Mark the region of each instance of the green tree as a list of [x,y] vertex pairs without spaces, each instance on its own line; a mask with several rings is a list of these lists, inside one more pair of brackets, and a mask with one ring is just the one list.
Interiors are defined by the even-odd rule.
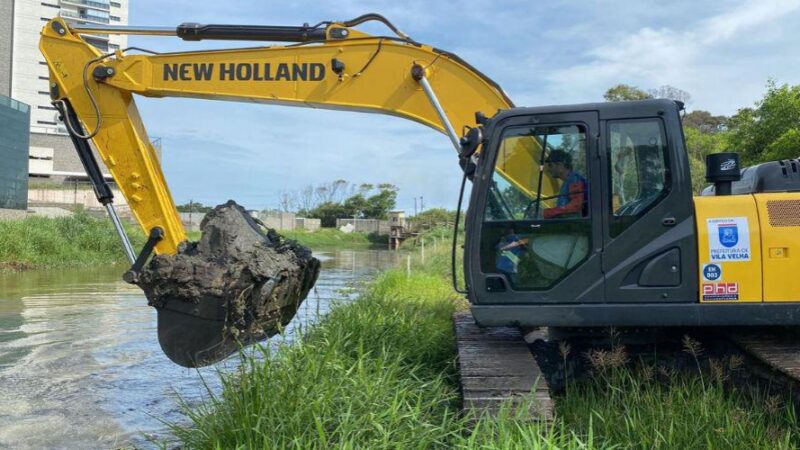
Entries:
[[343,203],[344,209],[348,217],[364,218],[365,211],[368,207],[368,202],[362,193],[358,193],[346,199]]
[[669,85],[663,85],[655,89],[648,89],[647,92],[650,96],[650,98],[664,98],[682,102],[684,104],[688,104],[691,100],[691,96],[688,92]]
[[385,183],[378,185],[379,192],[371,196],[366,199],[367,204],[365,209],[363,211],[364,218],[381,219],[387,219],[389,211],[393,210],[396,206],[396,203],[398,188],[392,184]]
[[376,188],[371,184],[363,184],[359,186],[359,192],[352,195],[341,202],[333,201],[325,201],[310,209],[301,209],[298,214],[313,218],[320,218],[322,227],[334,227],[338,218],[352,218],[387,219],[389,211],[395,208],[398,189],[395,185],[384,183],[377,186],[378,192],[370,196],[366,196]]
[[179,212],[207,213],[214,208],[210,206],[206,206],[199,202],[190,202],[181,205],[177,205],[176,208]]
[[419,213],[416,215],[409,218],[409,222],[416,228],[423,226],[426,228],[432,228],[437,226],[452,225],[455,221],[456,211],[452,211],[442,208],[431,208]]
[[683,120],[683,124],[685,128],[692,128],[703,133],[717,133],[725,131],[729,118],[725,116],[713,116],[710,112],[702,110],[696,110],[684,115]]
[[608,89],[603,95],[604,99],[609,102],[613,102],[637,100],[649,99],[653,97],[649,93],[634,86],[623,84],[618,84]]
[[721,152],[725,150],[726,132],[721,132],[705,133],[692,126],[687,126],[684,122],[684,133],[686,140],[686,147],[689,159],[693,191],[698,194],[708,184],[705,179],[705,157],[709,154]]
[[336,219],[348,217],[353,217],[348,215],[348,212],[343,205],[343,204],[335,202],[323,202],[308,212],[307,216],[311,218],[319,218],[322,227],[336,227]]
[[767,91],[763,98],[757,102],[754,108],[741,108],[728,122],[730,133],[727,140],[728,150],[739,152],[745,164],[753,164],[771,160],[797,158],[800,154],[800,85],[791,86],[784,84],[779,86],[771,79],[767,85]]

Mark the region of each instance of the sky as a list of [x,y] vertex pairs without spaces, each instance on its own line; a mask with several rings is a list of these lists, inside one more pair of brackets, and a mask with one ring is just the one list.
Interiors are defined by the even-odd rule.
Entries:
[[[645,89],[668,85],[690,92],[689,108],[730,115],[762,98],[767,80],[800,85],[800,0],[718,1],[539,1],[528,0],[439,2],[417,0],[364,2],[355,0],[274,2],[259,0],[227,0],[223,2],[199,2],[195,0],[130,0],[130,25],[173,26],[183,22],[276,25],[298,25],[326,20],[346,20],[368,12],[381,13],[415,40],[455,53],[497,82],[518,107],[600,101],[606,89],[621,82]],[[443,134],[406,120],[382,115],[203,100],[136,98],[150,136],[163,139],[163,169],[177,204],[193,200],[214,206],[231,198],[251,209],[277,209],[280,191],[298,191],[308,185],[344,179],[352,183],[393,183],[399,187],[398,208],[413,213],[415,198],[423,197],[425,207],[455,208],[461,176],[453,147]],[[131,37],[128,43],[157,51],[184,51],[249,46],[253,43],[189,42],[163,37]],[[374,34],[389,34],[380,25],[359,28]]]

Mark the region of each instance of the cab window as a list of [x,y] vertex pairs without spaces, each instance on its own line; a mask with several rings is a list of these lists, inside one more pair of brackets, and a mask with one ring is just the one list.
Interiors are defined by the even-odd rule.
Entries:
[[494,170],[488,191],[481,237],[481,261],[483,272],[502,274],[514,290],[535,290],[546,289],[555,284],[588,256],[590,240],[589,203],[589,187],[586,151],[586,128],[580,124],[513,127],[504,130],[498,147]]
[[610,233],[612,237],[617,236],[665,196],[668,191],[667,150],[663,125],[660,119],[615,120],[608,123],[609,148],[608,154],[611,188],[611,197],[610,206],[611,220]]

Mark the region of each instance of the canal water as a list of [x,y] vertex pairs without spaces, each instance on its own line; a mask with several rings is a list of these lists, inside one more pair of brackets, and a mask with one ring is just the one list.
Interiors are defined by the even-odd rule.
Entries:
[[[180,399],[191,403],[204,401],[209,391],[219,392],[218,371],[231,371],[238,365],[235,357],[208,368],[186,369],[173,364],[161,352],[156,337],[156,315],[139,289],[120,281],[122,268],[118,267],[0,274],[0,448],[62,448],[77,449],[133,447],[153,447],[147,436],[167,437],[163,421],[178,422],[185,420],[180,410]],[[328,311],[333,304],[352,299],[356,285],[380,271],[396,264],[399,257],[395,252],[383,250],[333,250],[314,253],[323,262],[320,278],[283,336],[275,336],[267,343],[274,345],[296,338],[301,327],[311,324]]]

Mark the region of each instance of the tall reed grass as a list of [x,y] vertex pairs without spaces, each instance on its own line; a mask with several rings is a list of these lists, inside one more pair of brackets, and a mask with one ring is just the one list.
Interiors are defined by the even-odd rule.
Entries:
[[[682,373],[629,362],[624,347],[580,356],[590,361],[595,375],[587,382],[571,382],[565,394],[555,397],[557,418],[550,424],[535,423],[506,407],[497,418],[462,416],[451,313],[466,306],[465,301],[454,294],[448,281],[449,245],[429,249],[425,265],[415,253],[410,275],[404,267],[380,274],[354,302],[340,305],[307,332],[304,338],[273,351],[262,347],[258,358],[246,358],[240,371],[221,374],[224,388],[199,406],[185,406],[190,423],[171,425],[176,439],[187,448],[215,449],[242,448],[448,449],[453,448],[499,449],[584,449],[603,448],[636,449],[679,449],[798,448],[800,435],[793,409],[786,399],[728,385],[724,381],[726,371],[741,370],[739,360],[700,376],[703,369]],[[565,361],[570,347],[563,345]]]
[[[106,219],[95,218],[82,211],[78,211],[73,216],[57,218],[29,217],[21,220],[7,221],[0,221],[0,270],[35,268],[86,266],[100,264],[127,263],[120,241],[110,221]],[[144,244],[143,235],[138,227],[125,225],[136,249]]]

